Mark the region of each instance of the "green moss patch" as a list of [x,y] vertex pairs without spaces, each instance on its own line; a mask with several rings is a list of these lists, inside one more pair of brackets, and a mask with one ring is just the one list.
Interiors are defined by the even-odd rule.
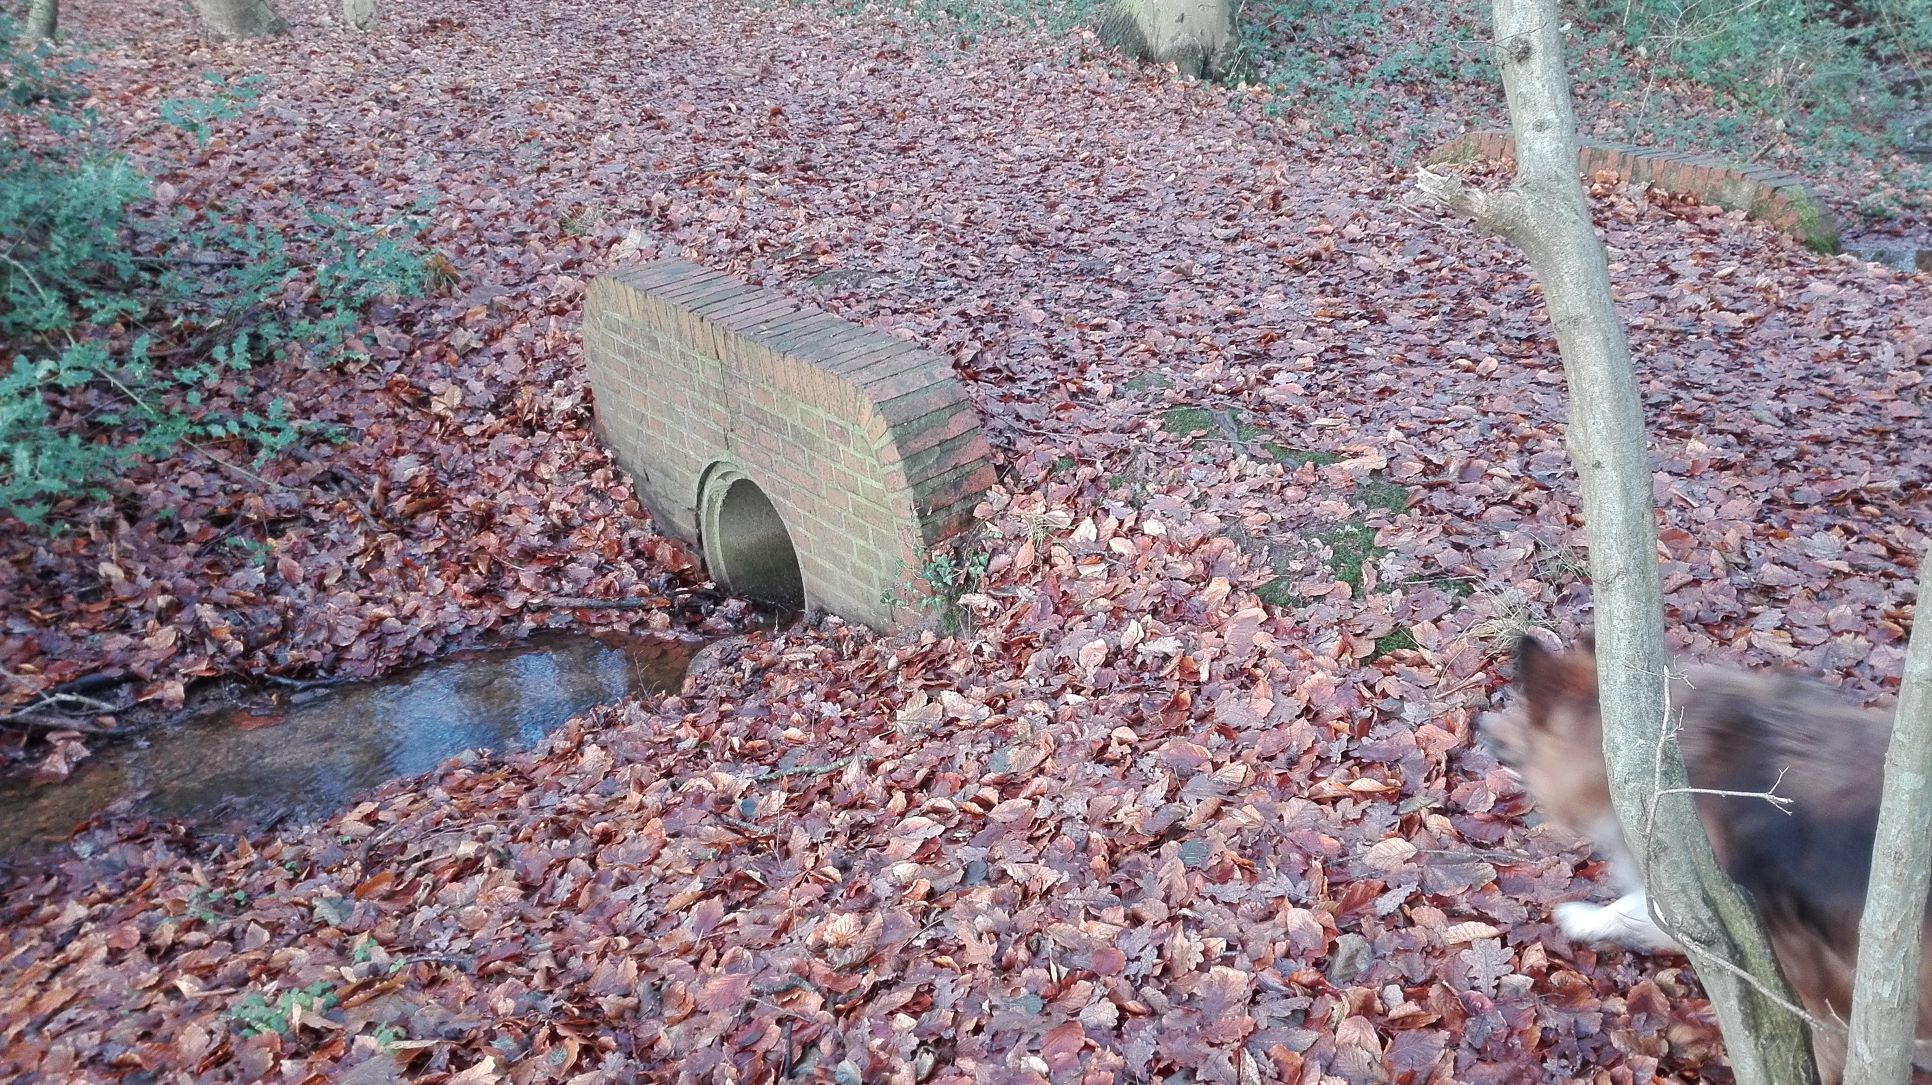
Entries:
[[1395,514],[1406,510],[1409,497],[1408,488],[1376,476],[1372,476],[1357,483],[1352,494],[1353,502],[1367,509],[1380,509]]
[[1174,387],[1175,381],[1168,373],[1158,370],[1150,370],[1122,382],[1121,389],[1130,392],[1138,392],[1152,390],[1166,390]]
[[1326,530],[1315,537],[1329,548],[1327,567],[1334,578],[1347,583],[1359,595],[1363,587],[1363,565],[1388,553],[1386,549],[1375,546],[1373,530],[1360,520],[1351,519]]
[[1377,639],[1371,659],[1378,659],[1397,651],[1417,649],[1419,645],[1406,627],[1398,627],[1392,632]]
[[1247,412],[1236,410],[1222,412],[1194,406],[1179,406],[1162,413],[1162,428],[1175,435],[1191,437],[1193,446],[1202,447],[1217,441],[1230,442],[1273,461],[1296,467],[1306,464],[1327,465],[1340,461],[1343,457],[1337,453],[1299,447],[1282,442],[1279,434],[1254,424]]

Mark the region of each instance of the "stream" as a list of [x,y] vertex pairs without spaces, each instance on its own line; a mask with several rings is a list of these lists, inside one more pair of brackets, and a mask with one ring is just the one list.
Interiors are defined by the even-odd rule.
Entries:
[[510,647],[462,652],[376,680],[296,693],[275,704],[266,695],[238,705],[231,697],[193,698],[178,724],[158,726],[101,746],[63,782],[35,786],[24,772],[0,777],[0,858],[27,858],[57,848],[74,830],[119,800],[132,798],[135,814],[259,826],[273,820],[311,821],[345,807],[355,794],[396,778],[418,774],[467,749],[507,750],[527,747],[594,705],[677,687],[702,640],[676,637],[551,632]]

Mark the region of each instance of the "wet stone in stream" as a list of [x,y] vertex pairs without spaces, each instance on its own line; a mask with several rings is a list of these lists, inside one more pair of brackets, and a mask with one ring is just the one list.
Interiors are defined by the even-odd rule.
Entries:
[[465,749],[502,750],[527,747],[594,705],[677,686],[701,641],[659,637],[546,633],[513,647],[460,653],[377,681],[312,692],[299,702],[271,708],[192,707],[182,725],[153,728],[125,741],[103,745],[64,782],[34,787],[23,775],[0,778],[0,857],[26,858],[57,846],[80,825],[116,801],[136,796],[135,813],[171,818],[238,817],[245,825],[283,816],[302,822],[338,811],[357,793],[396,778],[423,773]]

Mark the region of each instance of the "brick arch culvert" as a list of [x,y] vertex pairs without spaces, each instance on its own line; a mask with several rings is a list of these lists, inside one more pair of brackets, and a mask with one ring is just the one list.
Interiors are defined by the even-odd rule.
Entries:
[[913,616],[890,600],[907,594],[928,551],[969,525],[973,508],[993,478],[989,453],[970,401],[945,359],[897,337],[830,316],[682,260],[668,259],[615,271],[592,282],[586,298],[584,344],[600,436],[650,508],[659,531],[700,546],[712,577],[731,591],[786,604],[821,608],[883,630]]

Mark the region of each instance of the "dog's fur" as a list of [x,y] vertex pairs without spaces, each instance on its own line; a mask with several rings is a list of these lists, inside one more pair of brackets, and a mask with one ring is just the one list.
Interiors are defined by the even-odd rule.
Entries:
[[[1681,717],[1678,738],[1692,787],[1743,793],[1775,792],[1793,801],[1783,811],[1762,798],[1698,794],[1697,808],[1721,865],[1753,899],[1788,978],[1813,1016],[1828,1022],[1848,1020],[1859,923],[1867,888],[1891,717],[1850,706],[1834,690],[1795,675],[1709,668],[1671,680],[1671,707]],[[1568,936],[1583,941],[1613,941],[1641,951],[1679,948],[1649,917],[1643,882],[1612,809],[1602,738],[1594,656],[1589,649],[1558,654],[1525,637],[1517,651],[1517,697],[1509,710],[1483,718],[1484,742],[1523,779],[1526,789],[1550,820],[1590,839],[1609,862],[1623,897],[1607,907],[1578,902],[1559,905],[1554,917]],[[1842,1077],[1843,1034],[1835,1031],[1814,1036],[1822,1078],[1832,1085]],[[1921,969],[1920,1051],[1932,1030],[1932,958],[1930,951]]]

